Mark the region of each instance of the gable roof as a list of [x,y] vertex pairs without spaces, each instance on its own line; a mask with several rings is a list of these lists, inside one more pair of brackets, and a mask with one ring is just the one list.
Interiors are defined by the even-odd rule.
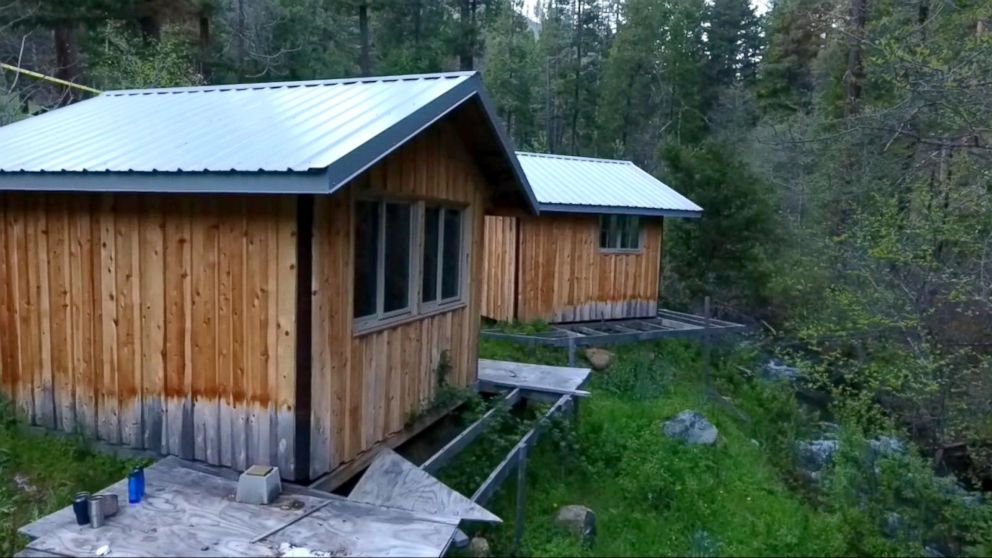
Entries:
[[537,199],[540,211],[609,214],[623,214],[693,218],[700,217],[703,209],[630,161],[602,159],[521,152],[517,152],[520,163]]
[[488,121],[490,151],[500,151],[502,163],[533,204],[534,198],[502,128],[494,113],[476,71],[417,75],[272,83],[110,91],[96,97],[0,128],[0,189],[34,189],[124,191],[200,191],[294,193],[330,193],[436,121],[458,109],[473,105]]

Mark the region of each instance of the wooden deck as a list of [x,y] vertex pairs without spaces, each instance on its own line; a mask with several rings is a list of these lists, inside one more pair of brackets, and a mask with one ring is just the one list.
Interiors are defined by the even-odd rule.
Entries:
[[69,506],[19,529],[32,540],[20,555],[95,556],[98,548],[109,544],[109,556],[280,556],[289,545],[339,556],[413,556],[438,557],[444,553],[459,522],[459,518],[374,505],[290,485],[284,485],[284,492],[275,503],[263,506],[235,502],[236,474],[168,457],[146,469],[146,498],[140,505],[128,505],[126,479],[114,484],[101,493],[117,494],[121,502],[121,511],[98,529],[77,525]]

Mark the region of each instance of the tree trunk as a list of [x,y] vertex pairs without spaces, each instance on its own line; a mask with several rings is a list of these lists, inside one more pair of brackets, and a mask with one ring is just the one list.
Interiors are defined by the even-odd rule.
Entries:
[[200,73],[205,79],[210,75],[209,60],[209,54],[211,37],[210,36],[210,20],[209,16],[205,11],[201,11],[198,20],[198,41],[200,61]]
[[366,76],[371,75],[372,70],[371,66],[370,45],[370,34],[368,12],[368,4],[364,2],[359,5],[359,22],[361,49],[359,62],[361,75]]
[[237,69],[238,81],[243,81],[245,73],[245,63],[246,53],[245,49],[247,28],[244,0],[238,0],[237,7],[236,51],[237,61],[236,59]]
[[847,70],[845,77],[846,89],[846,111],[848,115],[853,115],[858,113],[864,74],[862,43],[864,36],[866,17],[866,8],[867,0],[851,0],[849,18],[849,32]]
[[[53,35],[56,58],[56,64],[55,77],[66,81],[75,82],[80,73],[78,54],[78,39],[76,29],[70,22],[58,22],[53,29]],[[60,102],[60,106],[69,104],[77,97],[74,89],[68,87]]]
[[139,5],[137,21],[144,41],[146,43],[152,40],[158,40],[161,35],[161,18],[154,1],[146,0]]
[[475,29],[475,22],[476,0],[461,0],[460,6],[461,42],[461,46],[459,56],[459,66],[461,71],[469,71],[474,69]]
[[582,74],[582,10],[583,0],[576,0],[576,15],[575,44],[576,56],[574,76],[573,103],[571,118],[571,132],[572,154],[577,155],[579,151],[577,129],[578,123],[580,95],[580,82]]

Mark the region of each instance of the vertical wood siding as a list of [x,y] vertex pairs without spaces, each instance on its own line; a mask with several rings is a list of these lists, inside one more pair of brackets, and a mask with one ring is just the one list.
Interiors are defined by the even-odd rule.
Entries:
[[[315,200],[313,283],[313,360],[311,428],[311,477],[327,472],[403,428],[411,414],[420,411],[433,399],[436,389],[436,370],[442,354],[448,352],[452,368],[448,381],[461,387],[477,380],[477,345],[482,289],[481,277],[485,180],[459,142],[457,133],[437,125],[360,176],[339,195]],[[471,239],[462,270],[468,274],[466,304],[458,308],[371,333],[354,335],[352,325],[352,200],[356,194],[371,194],[403,199],[443,201],[465,206]],[[419,301],[419,291],[410,296]]]
[[276,464],[286,471],[293,471],[296,216],[294,197],[250,197],[2,193],[0,203],[0,387],[33,424],[83,434],[109,442],[239,468],[254,463]]
[[[599,248],[599,217],[592,215],[543,215],[539,217],[487,217],[486,233],[494,235],[486,238],[487,260],[497,263],[493,269],[487,269],[484,275],[488,285],[509,283],[507,268],[516,270],[517,319],[523,321],[542,320],[560,322],[643,317],[655,315],[658,297],[663,223],[660,219],[647,221],[644,229],[642,250],[636,253],[607,253]],[[513,293],[504,287],[486,286],[486,317],[505,320],[513,316]],[[513,248],[506,237],[511,229],[508,220],[514,220],[519,229],[519,265],[506,254]]]
[[499,321],[512,321],[514,317],[514,295],[516,287],[517,229],[517,217],[486,216],[483,261],[483,283],[482,316]]

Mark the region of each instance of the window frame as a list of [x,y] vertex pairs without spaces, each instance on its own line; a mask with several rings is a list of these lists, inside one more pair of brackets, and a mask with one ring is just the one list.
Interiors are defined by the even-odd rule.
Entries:
[[[428,301],[424,301],[423,290],[419,294],[419,301],[422,312],[428,312],[441,308],[446,308],[464,301],[465,286],[464,281],[465,276],[464,269],[467,263],[467,246],[466,242],[467,214],[466,208],[452,204],[424,202],[421,214],[423,218],[423,225],[420,229],[425,242],[426,240],[426,223],[428,206],[439,209],[439,222],[437,252],[437,264],[435,283],[435,299]],[[460,249],[457,257],[458,265],[455,283],[458,290],[456,295],[446,298],[442,298],[445,236],[445,215],[448,211],[457,212],[460,218],[459,225],[460,229],[459,234]],[[423,276],[421,272],[419,285],[423,286]],[[421,256],[421,266],[425,255],[422,249]],[[422,242],[420,246],[427,247]]]
[[[359,203],[375,203],[378,216],[378,222],[375,276],[375,313],[355,317],[353,304],[352,309],[353,329],[364,331],[385,324],[404,319],[416,313],[415,302],[417,294],[415,278],[419,277],[418,259],[415,254],[416,246],[416,234],[418,227],[417,203],[411,201],[391,198],[361,197],[355,199],[351,206],[352,216],[350,249],[353,251],[355,247],[355,206]],[[409,248],[409,272],[407,280],[407,303],[405,307],[389,311],[384,311],[386,298],[385,287],[386,225],[386,208],[388,204],[406,205],[410,211],[410,232],[408,236]],[[352,253],[351,264],[351,296],[354,297],[356,259]]]
[[[600,215],[599,226],[599,246],[600,252],[610,254],[635,254],[643,252],[645,241],[644,237],[645,233],[645,223],[643,218],[637,215],[617,214],[606,214]],[[629,219],[636,220],[637,228],[637,246],[632,248],[628,247],[621,247],[626,227],[624,224]],[[607,236],[608,244],[614,235],[610,233],[616,232],[615,236],[617,240],[617,246],[603,246],[603,234],[604,226],[607,222],[616,223],[616,231],[607,228]]]
[[[375,276],[375,313],[359,317],[354,315],[354,304],[349,310],[352,314],[352,330],[355,337],[457,309],[466,305],[468,269],[471,259],[471,217],[468,204],[445,201],[429,201],[392,196],[379,196],[370,194],[355,197],[350,205],[351,220],[349,233],[352,269],[350,275],[351,298],[355,296],[355,237],[357,206],[360,202],[376,204],[379,221]],[[384,312],[385,299],[386,207],[390,203],[407,205],[411,211],[409,240],[410,249],[407,305],[401,309]],[[458,255],[457,295],[442,299],[444,230],[444,211],[457,211],[460,215],[460,248]],[[437,300],[424,302],[423,297],[424,244],[426,237],[427,206],[440,208],[439,217],[437,271],[435,285]]]

